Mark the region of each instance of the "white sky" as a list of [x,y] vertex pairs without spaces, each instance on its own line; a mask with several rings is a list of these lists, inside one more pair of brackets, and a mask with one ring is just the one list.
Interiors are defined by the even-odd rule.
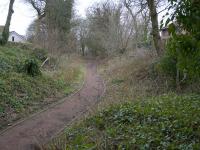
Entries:
[[[31,6],[26,3],[23,2],[26,0],[15,0],[14,7],[14,13],[12,17],[10,29],[10,31],[15,31],[20,34],[23,35],[25,35],[26,34],[26,30],[30,24],[37,16],[36,12],[34,10]],[[85,16],[86,12],[86,9],[95,2],[99,1],[101,0],[75,0],[75,4],[76,10],[78,15]],[[0,25],[5,25],[7,15],[8,11],[9,3],[10,0],[0,0]]]

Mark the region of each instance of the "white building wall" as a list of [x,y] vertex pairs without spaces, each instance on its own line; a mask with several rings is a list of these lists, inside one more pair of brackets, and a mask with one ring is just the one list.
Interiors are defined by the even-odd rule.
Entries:
[[[11,32],[9,36],[9,37],[8,41],[13,42],[17,42],[24,43],[26,42],[24,38],[23,38],[17,34],[13,32]],[[13,41],[13,40],[14,40],[15,41]]]

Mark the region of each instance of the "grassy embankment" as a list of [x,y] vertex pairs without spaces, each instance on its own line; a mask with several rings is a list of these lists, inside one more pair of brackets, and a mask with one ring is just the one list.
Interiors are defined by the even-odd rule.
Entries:
[[103,76],[107,84],[107,92],[98,107],[97,111],[92,111],[92,115],[68,128],[66,130],[61,136],[55,139],[46,147],[49,149],[70,149],[68,150],[83,149],[124,149],[128,150],[137,149],[200,149],[200,98],[199,89],[193,88],[193,86],[183,89],[183,93],[176,93],[175,83],[174,79],[162,73],[159,63],[147,54],[141,56],[136,53],[135,57],[124,56],[116,57],[103,62],[99,69]]
[[52,69],[50,70],[46,68],[40,70],[43,72],[39,75],[33,77],[19,70],[23,65],[24,61],[28,59],[34,59],[41,65],[43,59],[45,54],[43,50],[32,48],[31,49],[32,45],[9,44],[3,47],[0,47],[0,130],[13,122],[41,109],[42,109],[48,105],[58,101],[63,97],[68,95],[80,85],[83,79],[84,67],[80,60],[73,61],[73,58],[70,59],[64,56],[60,59],[62,59],[58,65],[57,69],[53,71]]

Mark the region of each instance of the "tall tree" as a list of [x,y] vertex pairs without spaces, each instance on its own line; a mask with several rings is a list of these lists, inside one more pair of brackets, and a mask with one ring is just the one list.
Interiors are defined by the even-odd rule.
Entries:
[[9,36],[9,32],[10,24],[12,16],[12,15],[14,12],[13,7],[15,0],[10,0],[9,8],[7,18],[6,23],[4,27],[2,35],[2,39],[0,39],[0,43],[1,45],[5,45],[7,43]]

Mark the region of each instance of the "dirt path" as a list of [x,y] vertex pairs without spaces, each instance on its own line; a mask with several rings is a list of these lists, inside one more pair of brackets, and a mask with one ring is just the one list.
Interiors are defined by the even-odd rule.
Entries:
[[87,64],[87,70],[86,74],[85,83],[82,89],[77,93],[71,97],[67,98],[64,102],[52,108],[48,109],[48,110],[28,119],[12,128],[0,135],[0,150],[27,150],[34,149],[34,145],[39,143],[41,144],[45,143],[58,133],[62,129],[66,126],[66,124],[73,120],[77,116],[81,114],[98,101],[103,92],[103,82],[97,74],[95,61],[90,60]]

